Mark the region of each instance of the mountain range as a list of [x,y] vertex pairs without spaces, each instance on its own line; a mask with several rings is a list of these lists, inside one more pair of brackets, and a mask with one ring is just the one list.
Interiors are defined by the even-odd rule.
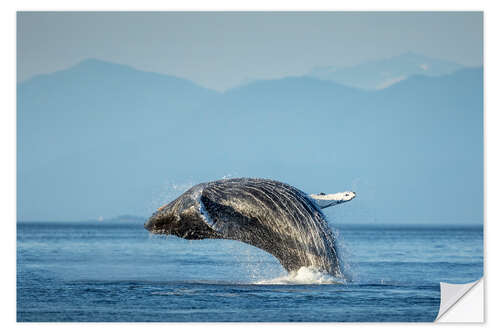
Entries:
[[408,77],[382,89],[366,89],[365,82],[373,82],[368,73],[360,87],[310,75],[270,80],[259,80],[222,93],[204,88],[182,78],[136,70],[128,66],[88,59],[66,70],[35,77],[17,85],[17,142],[18,220],[84,220],[128,214],[148,216],[157,208],[196,183],[227,177],[261,177],[281,180],[310,193],[355,190],[359,196],[350,203],[328,211],[333,223],[480,224],[483,219],[483,68],[443,67],[433,71],[436,66],[429,62],[429,76],[405,72]]
[[435,76],[439,76],[452,73],[465,67],[459,64],[449,61],[438,59],[428,57],[410,52],[408,52],[391,58],[366,62],[358,65],[338,68],[333,66],[316,67],[307,74],[312,77],[335,82],[345,85],[370,90],[383,89],[391,85],[404,80],[414,75]]

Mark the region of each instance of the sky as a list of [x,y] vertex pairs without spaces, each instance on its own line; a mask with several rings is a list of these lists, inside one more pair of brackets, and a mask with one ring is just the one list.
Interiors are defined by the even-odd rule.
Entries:
[[273,12],[38,12],[19,12],[17,18],[17,75],[19,83],[38,74],[50,73],[70,67],[87,58],[95,58],[132,66],[137,69],[173,75],[189,79],[205,87],[223,91],[254,79],[266,79],[305,74],[316,66],[328,66],[345,67],[411,52],[451,61],[468,66],[481,66],[483,62],[483,14],[479,12],[292,12],[285,13]]

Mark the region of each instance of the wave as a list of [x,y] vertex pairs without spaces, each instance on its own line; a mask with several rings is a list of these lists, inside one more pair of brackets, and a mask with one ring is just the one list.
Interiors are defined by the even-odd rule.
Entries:
[[256,284],[265,285],[275,285],[298,284],[343,284],[347,282],[342,279],[337,278],[322,271],[321,271],[314,267],[301,267],[299,270],[291,272],[287,275],[267,280],[262,280],[254,283]]

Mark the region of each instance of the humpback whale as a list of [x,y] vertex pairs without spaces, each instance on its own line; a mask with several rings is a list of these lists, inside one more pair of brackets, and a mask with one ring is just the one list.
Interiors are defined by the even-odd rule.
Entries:
[[350,201],[356,196],[355,192],[344,192],[333,194],[322,193],[309,195],[290,185],[273,180],[249,178],[235,178],[202,183],[192,187],[173,201],[159,208],[143,226],[153,234],[172,235],[190,240],[207,239],[227,239],[241,241],[259,248],[273,255],[289,273],[303,267],[313,267],[337,277],[343,277],[340,265],[334,236],[321,209]]

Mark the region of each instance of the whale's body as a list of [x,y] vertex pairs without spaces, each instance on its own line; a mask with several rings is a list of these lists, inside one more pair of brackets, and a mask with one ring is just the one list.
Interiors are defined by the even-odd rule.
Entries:
[[351,200],[354,196],[354,192],[347,192],[337,195],[326,195],[322,194],[310,196],[294,187],[274,180],[245,178],[220,180],[196,185],[173,201],[159,209],[148,221],[145,226],[150,232],[158,234],[170,234],[187,239],[221,238],[241,241],[260,248],[276,257],[287,271],[295,271],[302,267],[314,267],[335,276],[342,276],[335,240],[332,232],[320,207],[325,207]]

